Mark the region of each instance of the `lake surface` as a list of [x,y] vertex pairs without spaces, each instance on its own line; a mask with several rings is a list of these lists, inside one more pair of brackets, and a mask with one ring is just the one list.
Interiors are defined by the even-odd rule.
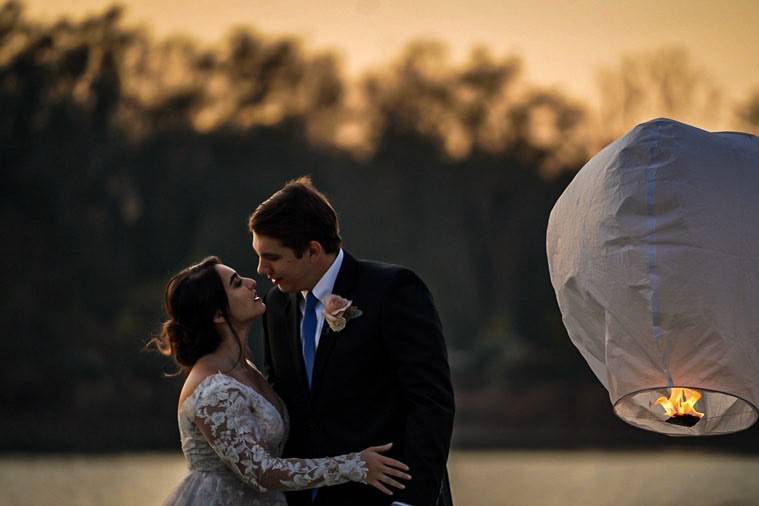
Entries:
[[[456,506],[534,505],[543,506],[573,505],[752,506],[759,505],[759,457],[652,451],[642,452],[479,452],[457,451],[450,456],[449,467]],[[0,506],[54,505],[59,506],[116,506],[160,504],[187,471],[181,454],[143,454],[104,456],[0,456]]]

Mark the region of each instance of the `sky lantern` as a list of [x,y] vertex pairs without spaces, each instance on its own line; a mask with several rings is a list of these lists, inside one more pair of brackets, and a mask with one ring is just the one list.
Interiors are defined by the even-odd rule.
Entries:
[[638,126],[602,150],[581,169],[553,207],[548,224],[547,250],[551,279],[569,336],[608,392],[615,414],[636,427],[676,436],[727,434],[745,429],[757,422],[759,401],[759,137],[735,132],[712,133],[668,119],[656,119]]

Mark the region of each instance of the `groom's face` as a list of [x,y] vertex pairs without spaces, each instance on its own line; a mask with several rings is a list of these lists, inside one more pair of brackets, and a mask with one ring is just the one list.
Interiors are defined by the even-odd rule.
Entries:
[[267,276],[276,287],[283,292],[290,293],[312,289],[313,272],[314,268],[309,259],[309,255],[305,254],[298,258],[295,251],[282,245],[279,240],[271,237],[260,235],[253,233],[253,247],[259,258],[258,273]]

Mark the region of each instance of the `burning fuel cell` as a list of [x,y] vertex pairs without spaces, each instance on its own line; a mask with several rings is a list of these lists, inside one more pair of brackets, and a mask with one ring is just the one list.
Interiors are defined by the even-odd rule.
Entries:
[[673,436],[721,435],[746,429],[757,421],[759,401],[759,138],[749,134],[730,132],[711,133],[669,119],[658,119],[640,125],[599,152],[578,173],[555,204],[548,223],[547,250],[551,280],[569,337],[609,393],[614,412],[628,424]]

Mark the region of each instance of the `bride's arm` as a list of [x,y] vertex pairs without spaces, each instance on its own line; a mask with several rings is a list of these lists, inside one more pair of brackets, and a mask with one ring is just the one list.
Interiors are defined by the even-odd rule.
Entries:
[[340,484],[350,481],[365,482],[367,474],[367,467],[359,452],[333,457],[310,459],[277,458],[268,453],[259,441],[256,416],[251,411],[248,402],[239,388],[235,386],[217,384],[209,388],[198,398],[194,422],[216,453],[241,480],[262,492],[269,490],[296,490]]

